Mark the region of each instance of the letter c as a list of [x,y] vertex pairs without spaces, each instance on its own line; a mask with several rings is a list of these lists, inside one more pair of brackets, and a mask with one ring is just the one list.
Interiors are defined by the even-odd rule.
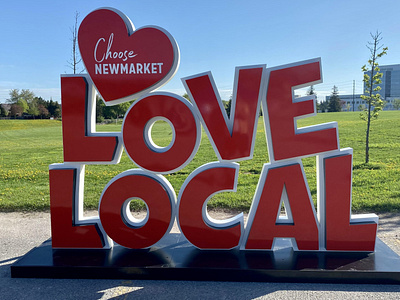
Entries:
[[98,61],[97,56],[97,49],[100,42],[102,39],[105,43],[105,39],[104,38],[100,38],[97,42],[94,50],[94,58],[96,62],[101,63],[104,59],[104,53],[103,55],[100,61],[99,59]]

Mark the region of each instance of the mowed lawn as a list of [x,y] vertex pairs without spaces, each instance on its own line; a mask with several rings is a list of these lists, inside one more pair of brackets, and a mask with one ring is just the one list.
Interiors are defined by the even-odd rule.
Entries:
[[[353,166],[353,198],[352,207],[354,212],[400,212],[400,111],[381,112],[378,120],[372,123],[370,143],[370,163],[365,166],[365,133],[366,123],[359,118],[358,113],[347,112],[318,114],[316,117],[299,120],[299,127],[333,121],[338,121],[341,148],[350,147],[354,149]],[[48,179],[48,166],[53,163],[63,163],[63,155],[61,122],[53,120],[0,120],[0,211],[19,211],[48,210],[50,201]],[[213,197],[209,204],[209,208],[217,208],[248,212],[253,198],[263,164],[268,162],[268,155],[262,117],[258,124],[254,156],[252,160],[240,162],[240,169],[237,192],[224,192]],[[97,209],[100,196],[104,187],[113,177],[126,170],[136,168],[124,152],[121,161],[118,165],[87,165],[85,173],[85,208],[90,209]],[[165,176],[171,183],[177,195],[183,182],[194,169],[206,163],[218,160],[207,137],[203,132],[200,148],[192,162],[181,171]],[[315,157],[302,159],[314,204],[317,198]],[[154,127],[152,134],[154,141],[161,146],[167,145],[171,139],[171,130],[165,122]],[[122,124],[98,125],[97,131],[119,131]],[[132,207],[138,209],[144,208],[140,202],[135,202]]]

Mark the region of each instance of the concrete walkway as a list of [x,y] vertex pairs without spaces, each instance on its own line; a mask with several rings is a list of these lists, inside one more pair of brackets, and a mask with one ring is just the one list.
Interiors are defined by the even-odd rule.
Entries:
[[[13,262],[24,254],[50,237],[50,213],[0,213],[0,299],[133,299],[341,299],[400,299],[400,286],[382,285],[326,284],[275,283],[208,282],[176,281],[111,280],[36,279],[10,278],[10,267]],[[400,254],[400,215],[390,214],[382,214],[380,218],[378,237],[397,253]]]

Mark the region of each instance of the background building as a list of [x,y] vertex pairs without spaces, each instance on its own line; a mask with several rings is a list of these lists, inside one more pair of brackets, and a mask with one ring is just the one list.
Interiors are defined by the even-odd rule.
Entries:
[[[379,92],[382,98],[386,103],[383,110],[393,110],[393,100],[400,97],[400,63],[395,65],[384,65],[380,66],[380,73],[382,73],[382,83],[378,85],[382,88]],[[342,101],[342,111],[358,111],[360,110],[360,105],[366,105],[366,102],[361,99],[359,94],[354,94],[354,110],[353,109],[353,95],[352,94],[348,95],[338,95]],[[326,96],[326,101],[329,101],[330,96]],[[366,72],[366,74],[370,74],[370,72]]]
[[[355,94],[353,99],[353,95],[339,95],[341,101],[343,101],[342,107],[342,111],[359,111],[360,109],[360,105],[366,104],[364,103],[366,102],[361,99],[361,94]],[[329,96],[325,98],[327,98],[328,101],[330,98],[330,96]]]

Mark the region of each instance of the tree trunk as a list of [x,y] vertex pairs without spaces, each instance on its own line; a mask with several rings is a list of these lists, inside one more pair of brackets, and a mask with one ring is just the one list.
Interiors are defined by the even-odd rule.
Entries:
[[367,123],[366,138],[365,159],[365,164],[369,163],[369,135],[370,131],[371,113],[371,106],[373,89],[374,77],[375,62],[376,56],[377,39],[375,39],[374,42],[374,46],[373,50],[371,71],[370,82],[369,98],[368,103],[368,114]]
[[366,136],[366,140],[365,157],[365,162],[366,164],[369,163],[369,140],[370,124],[370,109],[369,107],[368,118],[367,125]]

